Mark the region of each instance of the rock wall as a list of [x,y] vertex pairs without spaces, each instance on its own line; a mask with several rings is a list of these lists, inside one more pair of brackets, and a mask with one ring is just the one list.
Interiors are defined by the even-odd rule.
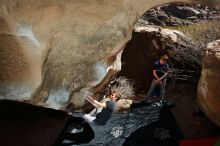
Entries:
[[[152,72],[153,64],[157,59],[158,61],[161,55],[167,54],[170,58],[169,64],[173,71],[173,78],[179,80],[181,76],[180,70],[191,70],[196,72],[200,72],[200,54],[199,50],[195,46],[195,45],[190,38],[186,37],[185,35],[178,31],[167,29],[163,29],[159,27],[148,26],[144,27],[135,28],[133,34],[131,41],[129,41],[124,49],[122,56],[122,68],[119,74],[122,76],[125,76],[130,79],[134,82],[134,86],[136,93],[146,93],[150,86],[153,77]],[[195,77],[199,74],[194,74]]]
[[[5,49],[6,51],[1,51],[0,55],[3,62],[1,69],[1,98],[22,98],[29,99],[31,93],[35,102],[44,102],[48,99],[52,99],[46,104],[65,103],[68,99],[71,93],[79,92],[81,88],[88,86],[95,80],[101,80],[96,75],[97,62],[99,62],[108,55],[113,54],[122,48],[126,42],[130,39],[134,24],[141,15],[149,9],[160,4],[173,2],[175,1],[190,2],[190,0],[174,0],[152,1],[141,0],[137,1],[129,0],[93,1],[81,0],[42,0],[38,1],[32,0],[0,0],[0,31],[1,43],[5,42],[3,46],[1,44],[1,50]],[[52,98],[60,96],[57,100]],[[210,2],[209,0],[203,1],[200,2]],[[15,60],[9,63],[8,60]],[[20,87],[24,84],[24,88]],[[12,41],[3,40],[8,39]],[[60,108],[59,106],[53,108]]]
[[220,101],[220,94],[219,90],[220,82],[219,84],[220,74],[220,68],[219,70],[220,64],[220,40],[218,40],[208,44],[207,48],[204,52],[201,76],[200,79],[197,91],[197,101],[199,105],[202,110],[213,122],[219,126],[220,126],[220,105],[219,107]]

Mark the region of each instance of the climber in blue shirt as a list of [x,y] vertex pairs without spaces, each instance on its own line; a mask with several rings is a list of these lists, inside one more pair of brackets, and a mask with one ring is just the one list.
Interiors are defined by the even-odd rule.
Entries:
[[155,62],[154,63],[153,70],[152,74],[153,72],[153,78],[150,89],[148,91],[146,99],[147,97],[147,99],[151,97],[156,87],[159,86],[160,88],[160,94],[159,96],[162,102],[164,101],[164,95],[165,91],[166,79],[170,71],[169,66],[167,63],[168,59],[169,59],[167,55],[165,55],[159,58],[161,59]]

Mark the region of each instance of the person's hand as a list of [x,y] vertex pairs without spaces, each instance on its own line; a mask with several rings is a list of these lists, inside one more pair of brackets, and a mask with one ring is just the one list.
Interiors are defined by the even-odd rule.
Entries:
[[168,74],[172,74],[172,70],[170,69],[166,72],[167,76]]
[[158,79],[157,78],[156,83],[160,83],[161,79]]

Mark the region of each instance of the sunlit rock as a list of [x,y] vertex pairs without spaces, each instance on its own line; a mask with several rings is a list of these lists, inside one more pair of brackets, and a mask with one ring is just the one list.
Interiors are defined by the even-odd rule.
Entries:
[[132,100],[128,99],[120,99],[117,103],[117,111],[126,112],[131,111],[131,104],[134,102]]
[[[134,82],[134,87],[137,94],[146,93],[150,86],[152,78],[152,72],[153,62],[163,55],[168,54],[170,58],[170,62],[169,63],[172,69],[174,74],[179,76],[175,79],[182,79],[180,80],[186,79],[180,72],[183,70],[189,70],[194,71],[198,73],[200,70],[200,60],[199,62],[200,55],[199,51],[194,44],[191,39],[187,37],[182,33],[175,30],[163,29],[159,27],[148,26],[146,27],[139,27],[135,28],[131,40],[129,41],[124,49],[122,56],[122,69],[120,73],[121,76],[125,76],[130,79]],[[136,96],[135,99],[139,99]]]
[[[180,1],[185,2],[193,2],[189,0],[166,0],[160,1],[150,0],[152,1],[140,0],[136,1],[130,0],[79,1],[77,0],[70,1],[66,0],[41,0],[37,1],[33,0],[0,0],[0,37],[6,39],[6,36],[10,35],[9,41],[1,40],[1,50],[6,50],[0,52],[1,59],[5,62],[1,67],[0,80],[1,78],[1,86],[7,91],[10,86],[16,83],[31,87],[27,96],[32,96],[33,101],[38,102],[45,102],[49,98],[51,93],[59,91],[64,88],[71,95],[83,88],[88,86],[88,84],[98,79],[94,75],[97,62],[102,61],[103,58],[118,51],[130,40],[134,25],[138,18],[145,12],[151,8],[160,4]],[[20,99],[19,94],[13,93],[6,97],[12,99],[11,95],[15,98]],[[23,88],[16,88],[15,91],[20,93]],[[5,96],[7,93],[1,93],[1,96]],[[67,100],[58,100],[62,103]],[[213,2],[208,0],[204,1],[201,2]],[[4,81],[7,80],[7,85]],[[5,49],[9,47],[12,49]],[[12,44],[10,40],[14,42]]]
[[206,49],[205,49],[202,63],[202,70],[200,79],[198,87],[197,98],[198,103],[203,112],[216,124],[220,127],[220,94],[219,90],[220,82],[219,84],[220,76],[220,40],[218,40],[208,44]]

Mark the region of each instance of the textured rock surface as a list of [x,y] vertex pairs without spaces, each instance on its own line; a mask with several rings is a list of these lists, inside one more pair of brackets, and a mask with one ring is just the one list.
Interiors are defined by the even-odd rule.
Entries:
[[[134,24],[137,20],[144,12],[153,7],[162,4],[176,1],[189,2],[191,0],[175,0],[151,1],[141,0],[137,1],[129,0],[96,1],[74,0],[73,1],[65,0],[61,1],[57,0],[43,0],[39,1],[29,0],[1,0],[0,3],[0,32],[1,38],[1,43],[8,42],[1,47],[1,50],[8,46],[7,51],[1,51],[0,58],[6,62],[11,59],[16,61],[8,63],[2,63],[0,77],[1,75],[1,98],[5,98],[9,99],[14,98],[29,98],[31,94],[35,102],[44,102],[49,98],[48,104],[58,104],[67,102],[70,94],[80,91],[80,89],[86,87],[92,81],[97,80],[95,68],[97,67],[97,63],[108,55],[118,51],[130,39]],[[10,35],[11,39],[13,43],[4,40],[4,35]],[[59,99],[54,99],[57,95],[59,95]],[[59,105],[53,108],[61,108]],[[15,56],[11,54],[19,54]],[[7,80],[7,82],[2,82]]]
[[192,70],[196,70],[196,68],[200,66],[199,61],[195,58],[199,58],[199,54],[194,46],[194,43],[190,39],[180,32],[175,30],[163,29],[156,27],[149,26],[147,27],[140,27],[135,29],[131,40],[126,46],[122,55],[122,69],[120,73],[121,76],[125,76],[133,81],[134,81],[134,86],[136,93],[147,92],[150,86],[152,78],[152,66],[154,61],[158,59],[161,55],[165,54],[169,54],[170,58],[171,58],[171,62],[169,63],[172,68],[185,69],[189,68]]
[[220,82],[219,84],[220,74],[220,40],[218,40],[208,44],[207,48],[204,53],[201,77],[199,82],[197,96],[197,100],[199,105],[203,111],[213,122],[219,126],[220,126],[220,94],[219,90]]
[[[97,95],[98,99],[102,98],[106,92],[106,88],[108,87],[108,83],[115,77],[122,76],[127,78],[132,81],[134,90],[136,94],[146,93],[150,86],[152,78],[152,66],[154,61],[158,59],[162,54],[168,54],[171,59],[170,66],[172,62],[172,68],[183,70],[190,69],[194,71],[199,71],[200,63],[196,58],[200,58],[200,53],[198,53],[194,44],[191,39],[187,37],[182,33],[178,31],[174,30],[167,29],[163,29],[159,27],[148,26],[146,27],[139,27],[135,28],[130,41],[126,45],[122,53],[119,57],[120,57],[121,65],[121,70],[117,72],[113,70],[109,70],[109,71],[101,83],[94,87],[94,91]],[[78,94],[74,94],[76,95],[71,99],[70,103],[72,103],[77,107],[81,105],[76,103],[82,95],[78,97]],[[143,100],[143,97],[139,98],[138,96],[131,98],[136,101]]]
[[220,9],[210,8],[210,7],[198,4],[174,3],[176,4],[167,4],[160,6],[159,6],[148,11],[139,19],[136,25],[140,26],[144,26],[147,24],[157,25],[162,26],[173,26],[184,25],[188,25],[206,20],[220,20]]

